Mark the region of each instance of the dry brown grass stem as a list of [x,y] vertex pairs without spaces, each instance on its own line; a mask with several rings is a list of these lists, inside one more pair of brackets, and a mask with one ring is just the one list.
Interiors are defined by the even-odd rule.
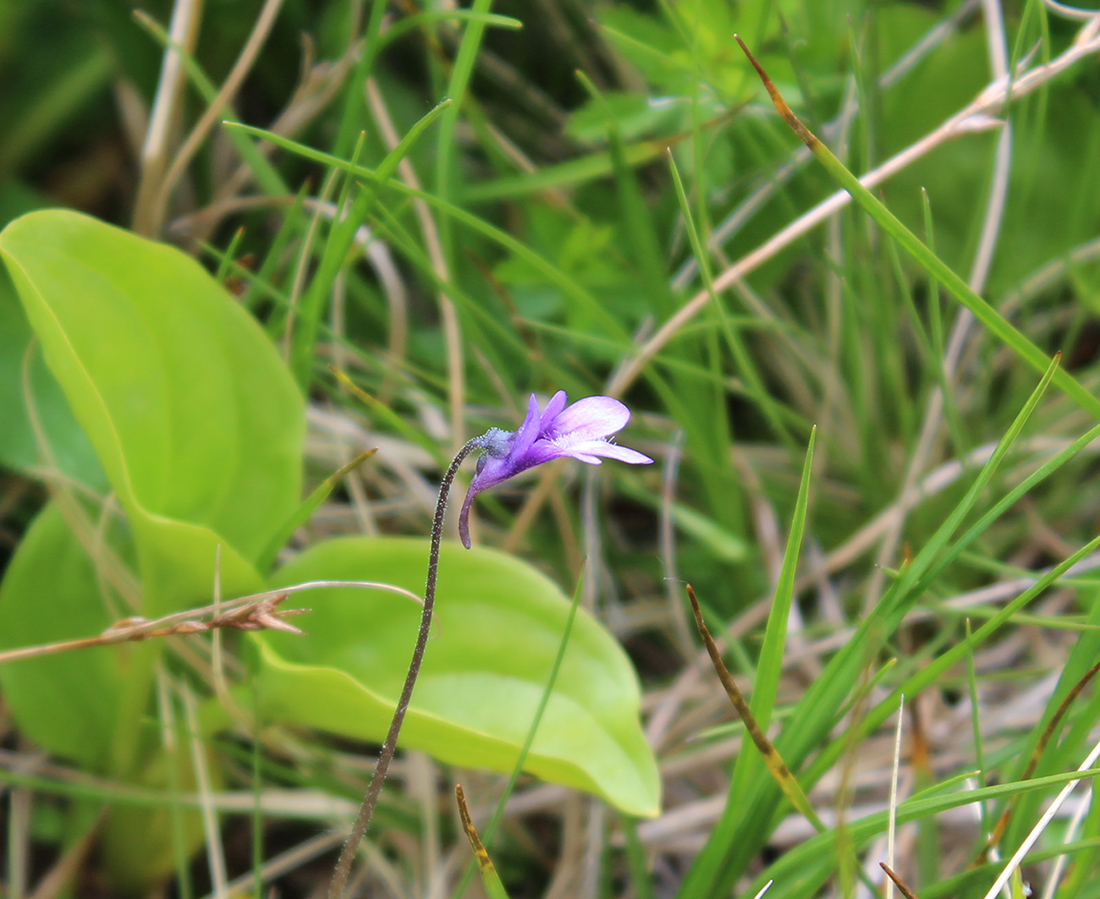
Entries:
[[[1100,662],[1096,662],[1076,683],[1062,701],[1042,732],[1032,751],[1020,781],[1025,781],[1032,778],[1046,749],[1055,736],[1062,721],[1070,707],[1087,685],[1100,670]],[[984,863],[990,850],[998,845],[1005,832],[1015,806],[1019,797],[1013,797],[1014,801],[1007,805],[990,834],[985,847],[974,865]]]
[[[762,184],[742,201],[714,230],[707,242],[708,249],[717,252],[735,234],[799,171],[814,158],[806,145],[800,145],[766,183]],[[886,90],[894,86],[964,24],[980,4],[980,0],[965,0],[954,11],[937,23],[878,78],[879,90]],[[845,90],[845,101],[837,116],[822,126],[823,136],[832,144],[843,142],[860,108],[856,79],[852,75]],[[672,281],[673,288],[679,290],[687,286],[698,271],[698,261],[692,256],[681,267]]]
[[794,807],[802,814],[819,830],[825,830],[823,825],[791,771],[779,753],[760,727],[747,702],[726,667],[719,651],[704,622],[692,585],[685,586],[690,601],[695,622],[718,678],[751,739],[780,788]]
[[493,869],[493,865],[473,823],[461,784],[455,784],[455,791],[456,800],[463,828],[480,865],[483,870]]

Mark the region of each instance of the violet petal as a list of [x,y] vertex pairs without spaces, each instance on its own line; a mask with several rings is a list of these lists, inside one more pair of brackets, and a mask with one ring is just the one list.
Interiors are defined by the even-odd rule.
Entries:
[[615,433],[623,428],[629,420],[630,412],[624,404],[614,398],[603,396],[595,396],[582,399],[573,404],[560,413],[553,422],[552,437],[568,436],[571,442],[579,442],[602,438]]

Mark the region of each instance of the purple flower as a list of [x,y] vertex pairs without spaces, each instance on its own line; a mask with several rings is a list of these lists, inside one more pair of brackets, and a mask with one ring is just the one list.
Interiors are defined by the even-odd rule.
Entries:
[[541,412],[535,394],[531,395],[525,420],[516,432],[492,428],[473,443],[483,451],[462,507],[459,520],[459,533],[465,548],[470,548],[468,517],[474,496],[520,472],[556,458],[568,456],[589,464],[601,464],[602,458],[612,458],[631,464],[650,464],[653,460],[641,453],[609,442],[608,438],[623,428],[630,418],[630,411],[622,402],[607,396],[586,397],[566,408],[567,396],[564,391],[557,391]]

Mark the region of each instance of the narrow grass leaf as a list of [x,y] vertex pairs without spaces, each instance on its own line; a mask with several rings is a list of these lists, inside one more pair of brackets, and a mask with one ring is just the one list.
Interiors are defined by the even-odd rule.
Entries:
[[[387,187],[406,196],[422,200],[504,248],[543,274],[549,282],[561,289],[564,295],[607,329],[608,333],[622,339],[624,350],[629,344],[629,336],[618,319],[610,313],[598,299],[579,283],[525,244],[503,230],[447,201],[442,200],[431,193],[410,187],[397,180],[386,182]],[[355,166],[346,161],[258,128],[238,124],[233,127],[264,138],[281,147],[311,160],[352,171],[358,176],[381,181],[382,167],[375,170],[361,166]]]
[[655,899],[656,894],[653,887],[652,878],[648,867],[646,850],[638,834],[637,820],[631,816],[620,816],[621,826],[625,842],[627,866],[630,876],[634,899]]
[[[564,658],[580,603],[584,581],[584,570],[582,570],[575,589],[569,613],[562,634],[557,654],[545,687],[535,712],[523,746],[517,758],[507,784],[499,800],[485,832],[485,841],[491,843],[505,811],[506,805],[514,790],[525,764],[551,696]],[[469,878],[469,870],[460,883],[454,894],[456,898],[462,896]]]
[[[531,194],[581,186],[591,181],[604,178],[613,173],[614,163],[610,152],[604,151],[589,154],[580,158],[542,167],[534,172],[501,177],[497,179],[467,185],[458,193],[457,200],[469,204],[519,198]],[[667,150],[668,142],[647,142],[627,144],[622,151],[622,163],[633,168],[659,158]]]
[[[816,835],[789,850],[757,877],[743,895],[750,895],[769,880],[775,880],[768,899],[787,899],[815,895],[823,882],[835,872],[836,858],[832,850],[834,835],[831,831]],[[978,802],[1060,787],[1072,781],[1100,774],[1100,769],[1093,768],[1082,772],[1075,771],[1063,772],[1025,782],[1011,782],[973,790],[966,790],[930,797],[911,798],[898,806],[896,812],[898,826]],[[857,849],[886,832],[891,811],[887,809],[847,824],[852,840]]]
[[378,44],[379,50],[403,36],[419,28],[442,22],[454,21],[478,23],[484,27],[495,27],[510,30],[521,30],[524,22],[513,17],[474,10],[451,9],[447,10],[417,13],[403,17],[389,26],[381,35]]
[[[814,682],[796,706],[791,722],[775,742],[778,752],[795,769],[812,749],[819,746],[835,723],[836,716],[880,646],[899,625],[910,605],[922,594],[914,582],[932,564],[975,503],[1032,412],[1056,368],[1057,359],[1049,365],[1046,374],[965,496],[870,615],[862,621],[849,642],[831,659],[821,677]],[[732,788],[723,814],[686,878],[681,896],[692,897],[721,893],[729,889],[766,838],[767,824],[781,795],[770,780],[759,779],[742,781],[737,794]],[[896,710],[899,694],[914,695],[927,683],[919,676],[934,666],[930,665],[914,678],[909,679],[860,721],[858,728],[863,735],[878,727]],[[802,777],[802,783],[811,784],[835,763],[853,737],[849,736],[833,741],[818,757]]]
[[[447,89],[448,96],[457,102],[443,115],[440,125],[436,148],[436,174],[435,189],[440,200],[449,201],[454,194],[453,173],[456,168],[458,145],[455,135],[459,115],[474,68],[486,25],[481,16],[488,14],[493,0],[473,0],[471,11],[479,15],[468,22],[462,33]],[[453,228],[450,218],[445,218],[437,222],[440,241],[448,272],[453,272]]]
[[[794,584],[806,520],[813,455],[817,432],[815,427],[811,430],[790,530],[761,649],[752,696],[751,709],[761,731],[766,732],[770,724],[782,672],[788,622],[794,591]],[[730,798],[741,795],[759,774],[760,758],[742,751],[738,757],[730,784]]]
[[[1009,602],[988,621],[975,631],[969,639],[953,646],[927,664],[897,687],[883,702],[868,714],[859,726],[861,736],[865,736],[879,726],[890,714],[889,709],[896,706],[898,696],[902,693],[909,695],[931,686],[953,666],[963,661],[967,652],[980,645],[1023,608],[1064,576],[1069,569],[1100,547],[1100,535],[1084,545],[1036,581],[1034,585]],[[805,779],[811,782],[835,763],[841,749],[834,745],[826,748],[809,769]],[[854,639],[860,639],[858,631]]]
[[739,372],[747,387],[747,392],[768,420],[777,435],[793,446],[793,439],[781,418],[775,402],[770,395],[737,330],[732,327],[723,304],[719,299],[715,290],[708,254],[696,227],[684,186],[673,155],[670,149],[668,156],[670,171],[691,247],[706,289],[712,299],[709,308],[717,311],[719,322]]

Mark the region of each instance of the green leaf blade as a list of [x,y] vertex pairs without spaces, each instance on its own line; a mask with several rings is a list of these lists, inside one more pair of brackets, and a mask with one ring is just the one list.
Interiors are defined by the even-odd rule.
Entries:
[[[25,735],[57,755],[76,761],[90,770],[103,771],[108,761],[119,710],[118,705],[129,647],[101,647],[11,662],[0,666],[0,680],[5,702]],[[95,566],[74,535],[57,504],[52,502],[34,521],[9,564],[0,591],[0,650],[93,636],[112,623],[97,583]]]
[[[543,576],[511,556],[482,548],[469,551],[448,542],[441,553],[436,624],[404,728],[401,746],[423,749],[445,762],[509,772],[521,751],[556,656],[569,612],[569,601]],[[385,732],[407,667],[420,610],[412,601],[386,592],[330,588],[311,594],[312,616],[302,620],[306,636],[266,633],[255,638],[261,650],[260,687],[264,716],[366,739],[380,739]],[[640,692],[632,666],[616,642],[590,617],[580,612],[525,768],[543,778],[596,793],[630,814],[651,817],[659,810],[659,781],[655,761],[638,724]],[[352,580],[368,578],[420,591],[427,558],[426,541],[400,538],[342,538],[313,547],[278,573],[275,586],[325,577]]]
[[255,321],[231,299],[196,262],[173,248],[151,242],[70,211],[48,210],[28,214],[9,225],[0,236],[0,249],[50,368],[61,385],[135,526],[166,520],[183,522],[208,530],[238,551],[245,560],[257,559],[274,530],[291,515],[299,502],[301,449],[304,436],[303,402],[279,357]]

